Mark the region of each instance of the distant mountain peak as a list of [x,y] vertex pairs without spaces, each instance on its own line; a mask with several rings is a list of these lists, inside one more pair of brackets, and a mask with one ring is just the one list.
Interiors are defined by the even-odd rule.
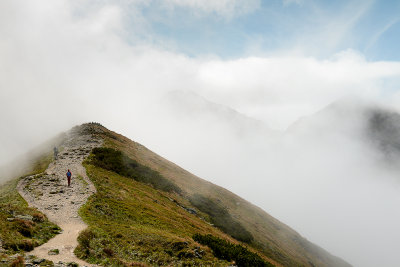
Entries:
[[257,134],[261,133],[267,135],[276,135],[277,131],[272,130],[263,122],[245,115],[230,107],[213,102],[194,92],[187,90],[175,90],[167,93],[163,99],[163,104],[170,110],[171,110],[176,117],[196,122],[196,120],[200,122],[205,121],[203,120],[213,121],[230,128],[235,133],[240,136]]
[[386,109],[375,107],[367,110],[367,122],[368,124],[367,129],[367,133],[370,138],[375,145],[388,157],[392,159],[400,157],[400,114],[393,110]]

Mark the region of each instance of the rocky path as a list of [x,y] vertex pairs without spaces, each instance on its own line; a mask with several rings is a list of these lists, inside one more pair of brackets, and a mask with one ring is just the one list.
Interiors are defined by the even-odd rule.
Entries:
[[[75,135],[70,133],[68,138],[63,144],[57,160],[51,163],[47,169],[43,174],[29,176],[22,180],[18,185],[18,190],[22,197],[27,201],[29,205],[35,207],[42,212],[53,222],[62,228],[62,233],[40,246],[28,254],[41,258],[48,259],[61,266],[69,262],[74,262],[84,266],[93,266],[77,258],[73,252],[75,248],[78,244],[77,239],[79,232],[86,228],[87,226],[78,215],[78,210],[86,201],[90,195],[97,191],[91,181],[87,177],[85,168],[82,166],[82,162],[89,154],[92,149],[101,145],[101,141],[93,139],[91,135]],[[69,168],[72,173],[71,187],[67,187],[67,182],[66,173]],[[50,250],[58,249],[59,254],[55,255],[49,255]]]

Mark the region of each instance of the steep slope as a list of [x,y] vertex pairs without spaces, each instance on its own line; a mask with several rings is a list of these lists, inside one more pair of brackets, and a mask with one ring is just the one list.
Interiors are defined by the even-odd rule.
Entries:
[[[163,192],[136,182],[99,167],[89,160],[86,165],[89,176],[102,194],[102,199],[112,199],[118,189],[120,201],[128,201],[127,195],[135,194],[138,200],[141,195],[139,203],[132,203],[136,212],[143,214],[145,222],[136,222],[137,226],[131,226],[130,236],[135,232],[147,232],[146,239],[151,234],[154,238],[148,245],[154,245],[154,240],[160,240],[157,235],[168,241],[164,245],[168,247],[179,239],[187,243],[189,247],[196,247],[191,238],[194,233],[204,234],[209,233],[224,239],[236,242],[232,237],[248,243],[251,249],[264,255],[265,259],[277,265],[288,266],[349,266],[346,262],[332,255],[303,238],[292,229],[272,217],[262,210],[243,199],[224,189],[195,176],[147,149],[143,146],[130,140],[99,125],[81,125],[81,132],[90,132],[95,136],[103,139],[105,147],[112,148],[123,152],[125,156],[139,164],[157,172],[180,188],[179,192]],[[116,236],[125,236],[121,233],[115,233],[114,237],[104,237],[108,226],[110,231],[115,230],[110,222],[118,219],[113,217],[112,206],[119,203],[108,203],[108,208],[100,207],[100,198],[95,196],[81,212],[93,231],[89,236],[103,235],[103,242],[116,242]],[[99,228],[94,219],[100,214],[104,216],[101,220],[110,220],[107,227]],[[90,247],[86,246],[86,251],[81,252],[81,256],[96,259],[95,255],[90,253]],[[161,218],[167,207],[170,212],[166,213],[172,221],[166,223],[166,218]],[[217,227],[213,227],[203,221],[203,217],[210,221]],[[129,253],[126,251],[118,252],[112,251],[111,255]],[[162,209],[155,208],[157,202],[161,202]],[[147,242],[142,241],[134,245],[140,247]],[[220,216],[226,221],[225,225],[219,220]],[[143,257],[131,257],[132,259],[143,260]],[[160,262],[171,264],[169,259]],[[130,191],[143,187],[139,192]],[[155,256],[147,251],[147,257]],[[193,210],[197,214],[191,214],[187,211]],[[132,219],[132,224],[137,219]],[[161,257],[167,257],[164,253]],[[130,210],[127,214],[134,211]]]
[[[97,190],[80,209],[79,214],[88,227],[79,234],[77,247],[74,252],[77,257],[87,262],[108,266],[120,265],[127,266],[167,265],[172,266],[227,266],[235,262],[240,266],[351,266],[345,262],[304,239],[292,229],[275,219],[259,208],[230,192],[190,173],[147,149],[143,146],[107,129],[95,122],[75,127],[65,135],[59,144],[62,158],[50,164],[46,172],[38,175],[24,177],[20,182],[19,188],[22,195],[56,222],[66,231],[32,253],[55,261],[71,259],[82,264],[72,253],[72,249],[77,243],[63,220],[78,220],[76,211],[90,194]],[[72,190],[60,188],[64,168],[72,168],[74,173],[80,173],[82,178],[75,177]],[[55,243],[59,246],[60,256],[44,256]],[[85,180],[86,175],[80,168],[80,162],[86,158],[83,165],[95,188],[90,189],[90,181]],[[59,242],[65,234],[73,238],[66,245]],[[15,181],[10,188],[15,191]],[[58,228],[50,225],[55,229],[52,233],[56,233]],[[76,196],[83,201],[75,201]]]

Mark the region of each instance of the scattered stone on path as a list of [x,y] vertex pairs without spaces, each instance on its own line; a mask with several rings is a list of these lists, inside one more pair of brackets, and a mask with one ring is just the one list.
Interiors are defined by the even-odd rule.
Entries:
[[33,216],[29,215],[16,215],[15,218],[17,219],[29,221],[33,221]]
[[[23,178],[19,183],[17,188],[22,197],[27,201],[29,205],[35,207],[46,215],[49,220],[59,225],[62,229],[58,235],[33,251],[28,253],[28,255],[34,255],[39,259],[48,259],[55,263],[54,266],[60,266],[60,267],[81,265],[94,266],[86,263],[75,256],[73,252],[77,244],[77,238],[79,231],[83,230],[87,227],[78,215],[78,210],[96,190],[93,184],[87,177],[85,168],[82,166],[82,162],[89,154],[93,148],[101,146],[103,140],[96,140],[90,135],[74,134],[73,131],[68,134],[68,137],[61,146],[63,150],[63,156],[60,155],[58,159],[52,162],[44,173]],[[72,173],[71,187],[67,186],[66,172],[69,168]],[[56,247],[60,248],[58,254],[49,253]],[[9,220],[13,220],[18,217],[13,214]],[[25,217],[26,221],[32,218]],[[78,178],[79,174],[83,179]],[[36,264],[31,260],[32,265]]]

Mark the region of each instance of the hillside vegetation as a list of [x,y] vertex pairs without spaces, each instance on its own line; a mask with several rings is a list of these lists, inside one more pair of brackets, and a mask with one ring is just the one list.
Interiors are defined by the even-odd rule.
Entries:
[[[87,262],[100,264],[104,266],[227,266],[233,264],[240,266],[350,266],[350,265],[301,237],[298,233],[269,215],[264,211],[225,189],[199,178],[147,149],[143,146],[107,129],[95,122],[75,127],[71,131],[75,134],[92,134],[93,141],[103,140],[102,147],[93,149],[83,164],[97,191],[78,212],[89,227],[80,233],[75,254]],[[57,226],[49,222],[45,216],[36,210],[28,207],[16,190],[18,179],[12,181],[0,187],[0,258],[18,251],[27,251],[51,238],[60,230]],[[36,161],[36,166],[31,170],[39,177],[51,160],[51,153]]]
[[199,194],[194,194],[196,195],[190,196],[189,200],[192,205],[210,216],[210,220],[215,226],[239,241],[247,243],[251,243],[254,239],[252,235],[238,222],[231,216],[226,208],[212,200]]
[[193,266],[216,265],[230,265],[226,260],[220,260],[214,256],[210,249],[195,242],[192,238],[193,234],[200,233],[205,234],[209,233],[227,240],[235,241],[208,223],[197,214],[192,214],[185,206],[191,204],[174,192],[158,190],[150,184],[120,175],[115,172],[97,166],[97,161],[95,153],[84,163],[88,175],[96,186],[98,193],[91,197],[85,206],[81,209],[80,214],[90,227],[79,236],[79,245],[75,252],[79,257],[93,263],[98,263],[104,265],[129,265],[141,263],[152,265],[170,265],[174,266],[181,265]]
[[[77,252],[81,257],[92,262],[104,261],[131,264],[135,262],[144,262],[151,265],[201,265],[206,263],[213,265],[220,263],[210,248],[201,245],[192,238],[196,234],[205,235],[210,234],[214,237],[233,244],[240,244],[245,248],[259,255],[262,260],[278,266],[351,266],[345,262],[306,240],[289,227],[275,219],[259,208],[225,189],[199,178],[147,149],[143,146],[105,128],[100,125],[83,125],[79,130],[93,135],[104,140],[103,148],[94,152],[85,163],[89,176],[97,187],[98,193],[91,198],[81,211],[84,221],[90,225],[88,232],[83,234]],[[105,153],[112,157],[113,164],[106,163],[108,156],[97,156]],[[169,185],[164,189],[160,185]]]
[[264,261],[259,255],[250,251],[246,248],[241,245],[235,244],[230,243],[225,240],[218,238],[209,234],[204,235],[197,234],[193,236],[193,239],[201,244],[209,246],[212,249],[215,256],[220,259],[224,259],[229,261],[234,260],[236,265],[240,266],[249,267],[255,266],[266,267],[272,267],[273,265],[269,263]]
[[[12,180],[0,185],[0,258],[7,258],[7,255],[13,254],[17,252],[31,251],[35,247],[46,242],[61,230],[58,226],[48,221],[45,215],[33,208],[29,207],[26,202],[19,194],[16,189],[19,179],[12,179]],[[51,155],[44,155],[37,159],[34,165],[29,168],[31,170],[25,175],[35,175],[40,176],[42,172],[46,169],[52,158]]]
[[196,245],[189,237],[198,231],[205,232],[215,232],[210,225],[202,223],[194,216],[187,212],[170,200],[171,195],[159,191],[145,184],[86,163],[87,173],[97,188],[98,193],[91,198],[81,211],[81,215],[91,228],[82,234],[79,239],[80,245],[76,251],[77,255],[89,261],[107,265],[109,264],[143,262],[150,264],[164,265],[182,263],[215,263],[215,259],[208,253],[204,253],[201,258],[195,258]]
[[92,157],[90,163],[101,168],[115,172],[123,176],[127,177],[132,178],[137,181],[152,185],[156,189],[168,192],[172,192],[181,193],[181,189],[172,182],[166,179],[157,172],[143,165],[142,165],[128,157],[128,156],[120,151],[110,148],[103,148],[94,148],[92,151]]

